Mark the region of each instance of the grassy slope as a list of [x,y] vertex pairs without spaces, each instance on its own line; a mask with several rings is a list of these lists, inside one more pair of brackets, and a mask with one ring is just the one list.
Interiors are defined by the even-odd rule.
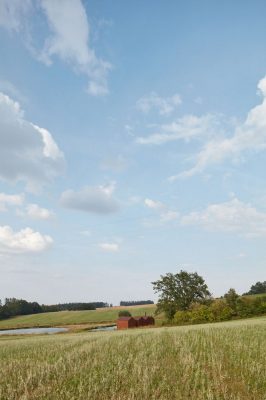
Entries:
[[[115,308],[101,310],[101,309],[93,311],[65,311],[48,313],[36,314],[24,316],[20,316],[0,321],[0,329],[23,327],[50,326],[70,325],[79,324],[96,324],[114,322],[117,318],[119,309]],[[153,315],[155,310],[155,306],[142,306],[136,307],[122,307],[128,310],[134,315],[144,315],[146,311],[148,315]]]
[[[122,307],[118,307],[99,309],[95,311],[67,311],[48,313],[20,316],[5,320],[0,321],[0,329],[4,329],[24,327],[51,326],[73,325],[82,324],[90,324],[95,325],[103,323],[114,323],[120,309],[125,309],[129,310],[133,316],[148,314],[146,315],[153,315],[156,307],[155,305],[148,305],[146,306]],[[266,297],[266,293],[261,295],[256,295],[244,296],[247,297]]]
[[266,400],[266,317],[253,319],[199,326],[150,329],[138,329],[125,332],[88,333],[34,337],[0,338],[0,355],[1,363],[0,386],[0,400],[85,400],[132,400],[136,399],[153,400]]

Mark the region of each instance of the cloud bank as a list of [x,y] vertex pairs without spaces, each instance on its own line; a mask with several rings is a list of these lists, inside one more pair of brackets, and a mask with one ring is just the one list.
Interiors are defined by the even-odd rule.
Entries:
[[120,206],[119,202],[113,197],[114,184],[104,186],[86,187],[81,190],[77,192],[72,190],[68,190],[62,193],[61,197],[60,202],[63,207],[80,211],[84,211],[90,213],[103,215],[115,213],[119,210]]
[[59,149],[51,134],[48,130],[39,127],[24,118],[24,113],[19,104],[6,95],[0,92],[0,179],[9,182],[16,182],[20,181],[24,182],[29,190],[33,190],[54,179],[55,177],[63,172],[65,163],[63,154]]

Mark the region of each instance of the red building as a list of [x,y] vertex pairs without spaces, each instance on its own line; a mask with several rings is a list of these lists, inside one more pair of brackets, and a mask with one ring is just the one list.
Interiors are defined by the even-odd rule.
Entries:
[[139,316],[141,317],[122,317],[118,318],[117,323],[117,328],[118,330],[127,329],[138,327],[146,326],[155,324],[155,321],[153,317],[149,316],[143,316],[145,317]]
[[134,318],[136,322],[136,326],[142,326],[146,325],[144,323],[144,317],[140,316],[136,317],[134,317]]
[[117,329],[119,330],[133,328],[137,326],[136,324],[136,320],[132,317],[120,317],[117,321]]
[[155,323],[155,319],[151,316],[144,316],[143,319],[144,320],[143,323],[145,326],[150,325],[154,325]]

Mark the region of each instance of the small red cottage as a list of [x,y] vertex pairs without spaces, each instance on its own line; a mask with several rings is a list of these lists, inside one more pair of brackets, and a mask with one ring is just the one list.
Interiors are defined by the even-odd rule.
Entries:
[[149,316],[143,316],[145,317],[140,316],[142,317],[122,317],[118,318],[117,323],[117,329],[119,330],[132,328],[146,326],[155,324],[155,321],[153,317]]
[[150,325],[154,325],[155,323],[155,319],[151,316],[144,316],[143,319],[143,325],[145,326]]
[[117,321],[117,329],[120,330],[124,329],[133,328],[137,326],[136,324],[136,320],[132,317],[120,317]]
[[136,322],[136,326],[142,326],[146,325],[144,323],[144,317],[140,316],[136,316],[138,317],[134,317],[134,318]]

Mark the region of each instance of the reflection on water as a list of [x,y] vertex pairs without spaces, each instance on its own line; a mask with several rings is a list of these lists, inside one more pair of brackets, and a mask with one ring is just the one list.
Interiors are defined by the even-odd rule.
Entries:
[[117,329],[117,326],[115,325],[111,326],[108,326],[98,327],[90,330],[90,332],[106,331],[113,331]]
[[26,328],[7,330],[0,330],[0,335],[9,335],[30,334],[52,334],[62,332],[66,332],[69,330],[66,328],[58,328],[54,327],[56,328]]

